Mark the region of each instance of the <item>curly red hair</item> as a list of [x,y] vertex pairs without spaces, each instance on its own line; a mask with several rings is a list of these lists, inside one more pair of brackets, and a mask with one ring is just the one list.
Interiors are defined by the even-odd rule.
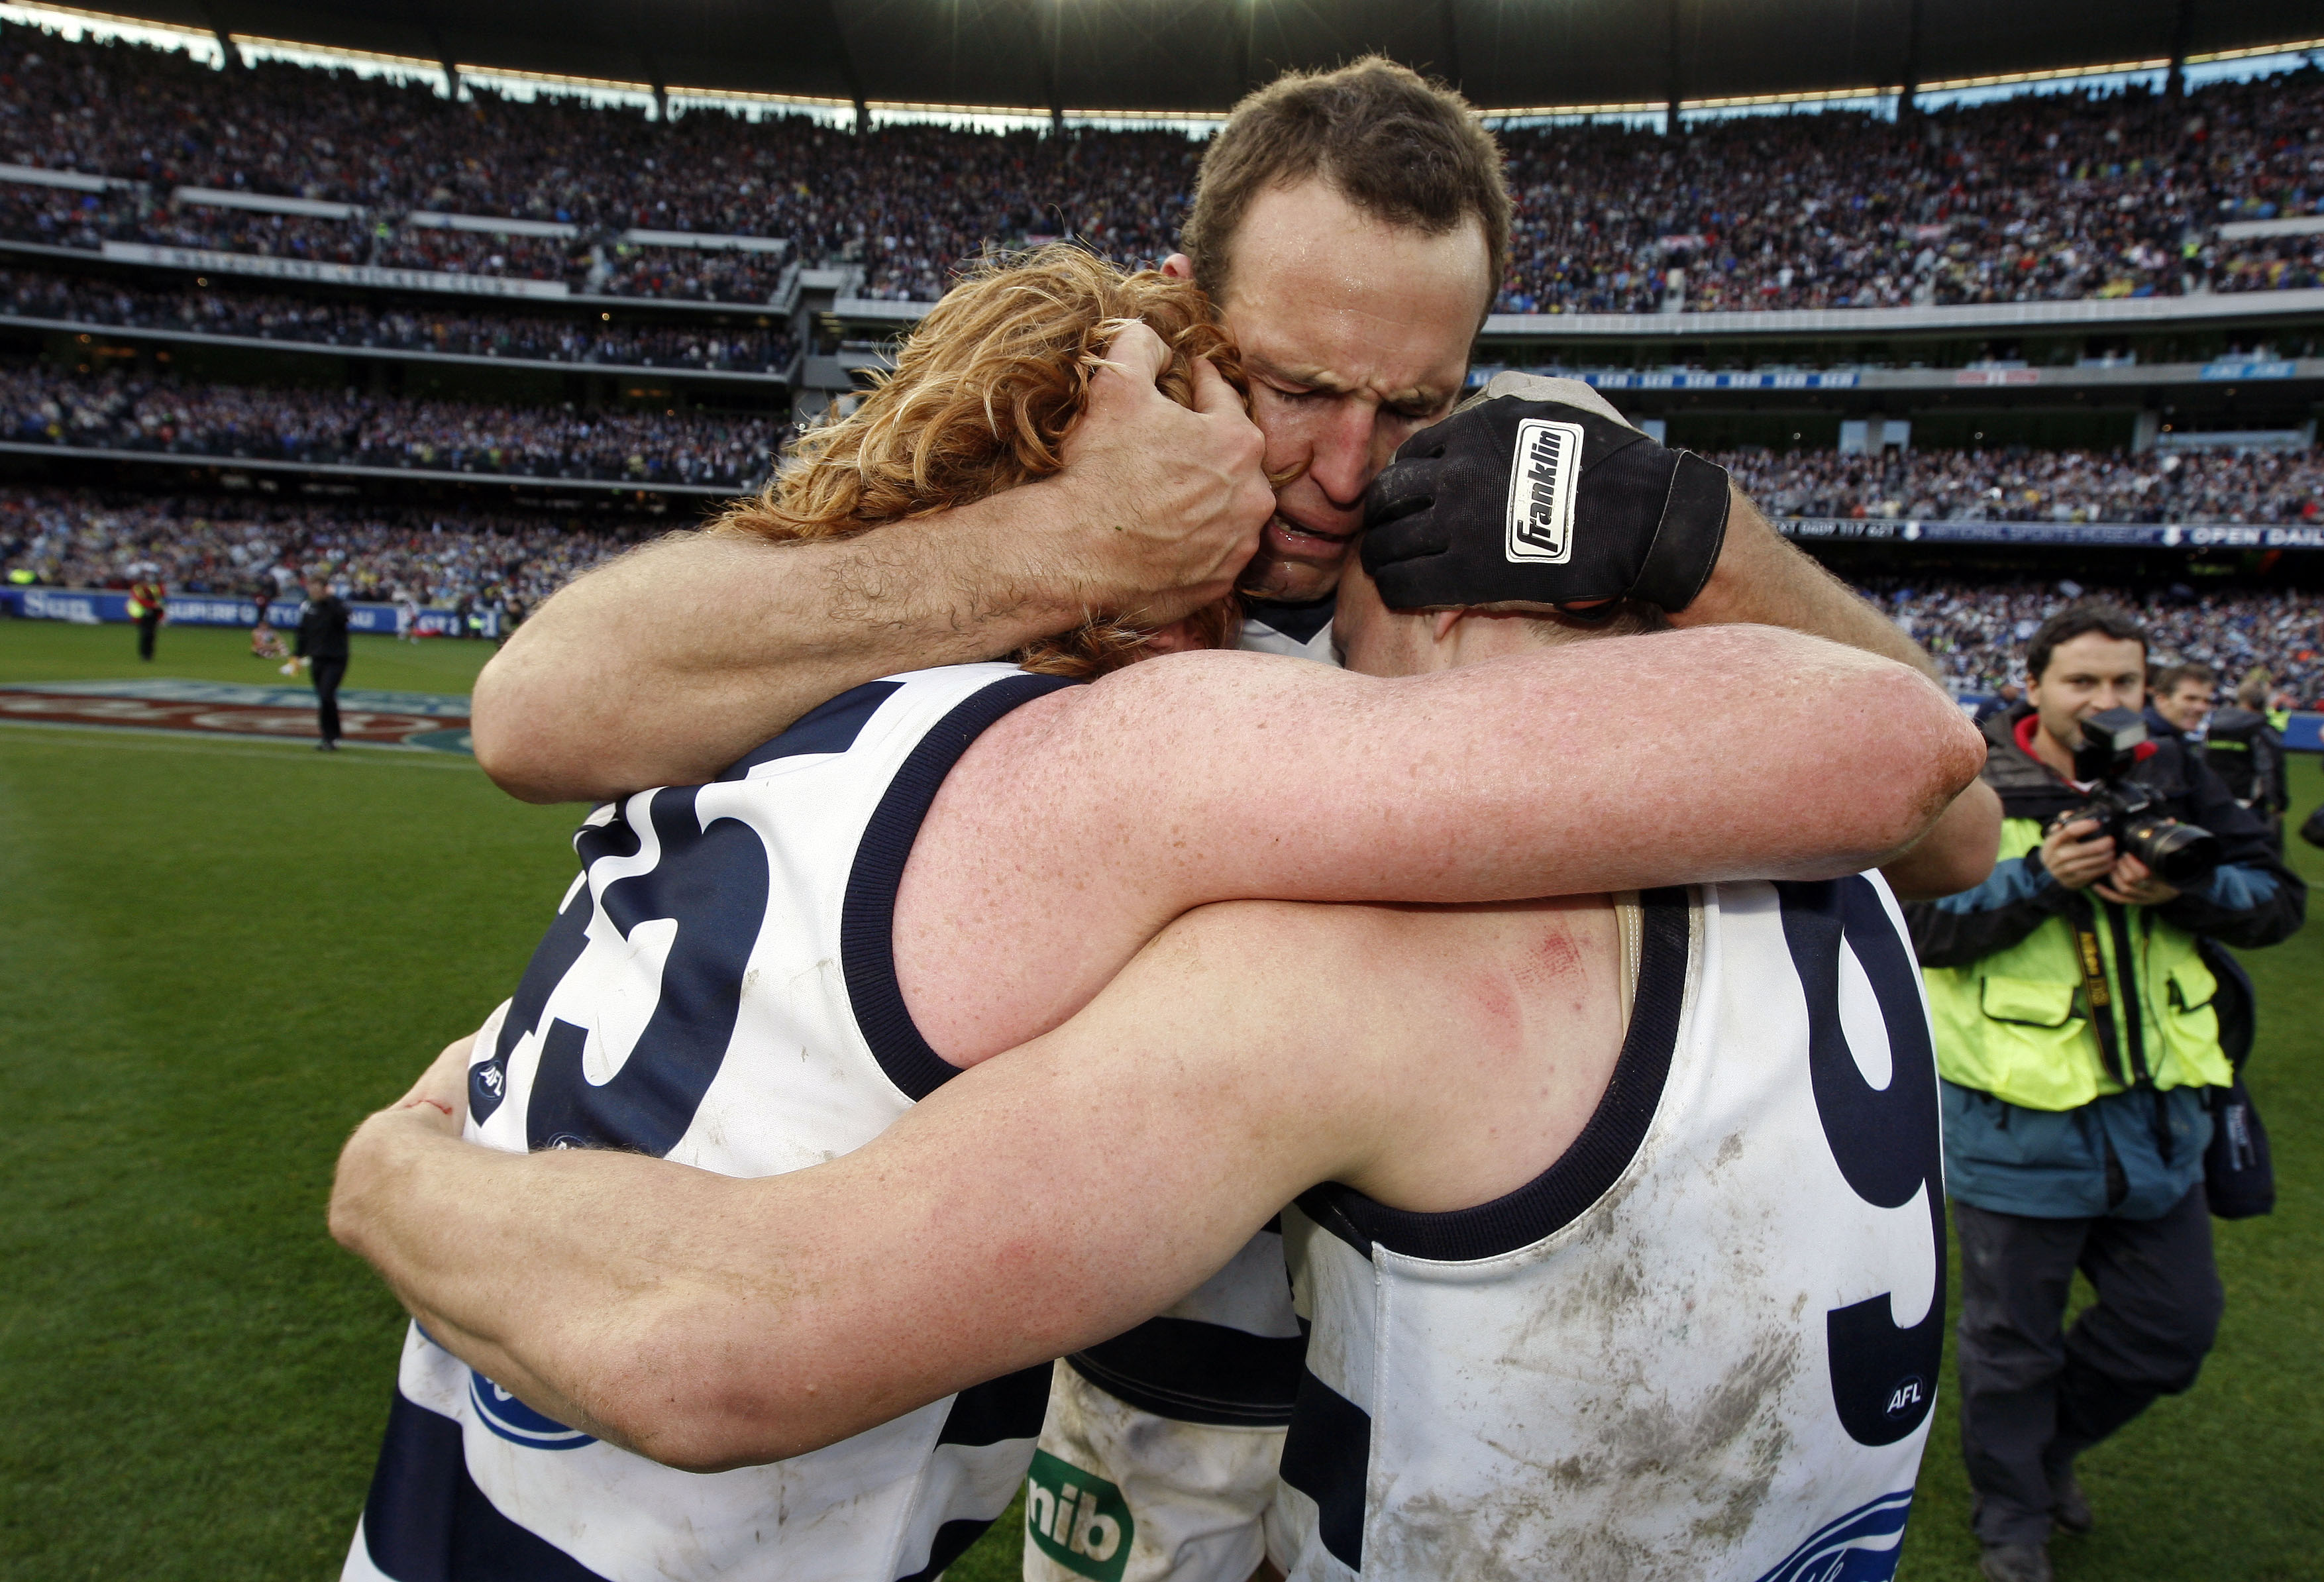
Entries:
[[[1194,404],[1194,363],[1209,361],[1246,400],[1248,386],[1237,355],[1200,287],[1157,271],[1124,272],[1080,248],[1052,244],[1010,263],[983,266],[955,286],[900,345],[894,367],[846,418],[803,436],[782,469],[758,497],[731,505],[709,530],[779,541],[844,538],[970,503],[1061,470],[1063,439],[1086,404],[1089,383],[1117,332],[1135,321],[1155,329],[1170,352],[1157,387],[1184,406]],[[1010,657],[1029,670],[1078,676],[1101,675],[1144,656],[1153,633],[1094,615],[1075,630],[1033,643]],[[1231,596],[1192,616],[1201,646],[1222,646],[1240,618]]]

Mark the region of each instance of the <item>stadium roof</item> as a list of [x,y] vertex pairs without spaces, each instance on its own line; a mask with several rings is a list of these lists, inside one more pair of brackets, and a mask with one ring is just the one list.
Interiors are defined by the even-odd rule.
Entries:
[[1327,66],[1376,50],[1452,80],[1488,111],[1660,107],[1671,99],[1715,106],[1770,96],[1852,97],[1912,81],[1932,88],[2090,69],[2126,69],[2318,41],[2317,0],[135,0],[119,9],[181,27],[471,66],[679,89],[767,94],[831,102],[1126,113],[1218,113],[1282,68]]

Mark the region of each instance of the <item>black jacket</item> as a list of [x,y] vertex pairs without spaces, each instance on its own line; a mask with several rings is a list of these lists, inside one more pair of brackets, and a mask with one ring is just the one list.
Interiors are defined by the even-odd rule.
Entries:
[[[2247,950],[2278,943],[2298,930],[2304,919],[2306,886],[2283,865],[2265,826],[2254,813],[2237,805],[2227,786],[2172,732],[2129,777],[2158,793],[2176,817],[2210,831],[2223,843],[2222,874],[2233,882],[2215,883],[2209,893],[2185,892],[2156,910],[2162,918],[2200,936]],[[1919,961],[1929,968],[1965,966],[2017,943],[2051,918],[2084,903],[2084,895],[2046,881],[2030,884],[1997,869],[1992,880],[1967,897],[1904,906]],[[2018,745],[2015,728],[2033,710],[2022,704],[1985,726],[1989,755],[1983,777],[2001,797],[2005,817],[2032,819],[2045,826],[2061,814],[2085,805],[2087,798]],[[2040,869],[2039,849],[2022,859],[2029,870]]]
[[333,594],[320,600],[308,600],[300,614],[294,648],[296,657],[319,660],[345,660],[349,657],[348,634],[349,611],[345,602]]
[[2235,705],[2217,711],[2210,722],[2205,759],[2239,804],[2258,812],[2283,813],[2290,805],[2283,739],[2263,714]]

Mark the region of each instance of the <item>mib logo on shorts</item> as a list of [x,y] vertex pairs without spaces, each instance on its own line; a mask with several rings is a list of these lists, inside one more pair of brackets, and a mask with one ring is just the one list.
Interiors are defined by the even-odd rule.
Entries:
[[1506,554],[1510,562],[1564,565],[1571,556],[1572,510],[1580,468],[1584,433],[1578,424],[1528,418],[1519,423],[1506,516]]
[[1075,1574],[1101,1582],[1120,1582],[1126,1565],[1135,1526],[1123,1497],[1114,1485],[1042,1451],[1037,1451],[1029,1472],[1025,1502],[1028,1533],[1045,1555]]

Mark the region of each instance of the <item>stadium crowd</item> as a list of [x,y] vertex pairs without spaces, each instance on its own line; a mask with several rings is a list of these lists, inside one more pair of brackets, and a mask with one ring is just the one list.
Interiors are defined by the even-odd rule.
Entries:
[[[181,54],[6,29],[0,45],[0,160],[145,182],[155,195],[180,184],[349,201],[374,211],[370,225],[154,206],[153,198],[12,188],[0,212],[6,235],[88,247],[131,235],[317,257],[571,279],[610,292],[764,301],[777,275],[768,257],[610,244],[628,226],[791,238],[803,260],[861,266],[868,295],[932,301],[963,258],[1065,235],[1129,263],[1155,262],[1173,247],[1202,148],[1175,133],[1076,130],[1061,138],[896,124],[861,136],[799,116],[756,121],[700,109],[661,124],[637,111],[476,95],[455,105],[428,88],[272,63],[217,72]],[[2034,96],[1887,120],[1850,112],[1702,121],[1678,139],[1612,124],[1503,127],[1517,215],[1499,310],[1517,313],[1887,306],[2282,289],[2324,282],[2324,236],[2219,240],[2220,222],[2313,214],[2324,207],[2324,72],[2313,68],[2248,82],[2210,84],[2178,100],[2144,89]],[[427,229],[401,222],[413,209],[537,218],[581,226],[576,242]]]
[[254,292],[143,290],[117,282],[0,270],[0,315],[149,329],[169,329],[342,347],[384,348],[623,366],[784,373],[796,359],[797,343],[785,328],[704,327],[687,322],[650,327],[520,314],[485,316]]
[[1517,211],[1503,312],[1655,311],[1679,293],[1689,310],[1884,307],[2289,288],[2324,283],[2324,237],[2220,242],[2218,223],[2310,214],[2324,207],[2323,72],[2312,67],[2280,77],[2201,87],[2180,101],[2137,87],[2106,95],[2041,94],[1887,121],[1857,114],[1738,117],[1697,124],[1679,145],[1648,132],[1607,127],[1512,128],[1502,133]]
[[272,459],[327,464],[745,489],[761,482],[789,426],[764,418],[695,413],[587,412],[224,385],[185,385],[114,374],[82,380],[38,370],[0,372],[0,436],[17,442],[230,458]]
[[1962,694],[1991,694],[2006,681],[2022,681],[2025,641],[2046,616],[2080,599],[2098,599],[2133,610],[2150,631],[2152,658],[2161,664],[2192,659],[2211,666],[2232,686],[2255,666],[2266,668],[2273,683],[2301,707],[2324,706],[2324,595],[2291,589],[2197,595],[2183,585],[2141,594],[2131,590],[2063,584],[1988,584],[1939,579],[1910,584],[1877,583],[1869,594],[1929,649]]
[[385,600],[407,593],[420,603],[443,608],[493,602],[530,608],[577,574],[663,529],[637,520],[586,528],[551,519],[479,513],[446,518],[420,511],[353,516],[343,508],[181,499],[160,501],[93,492],[0,489],[0,565],[51,585],[122,588],[148,576],[177,593],[294,597],[308,576],[320,576],[348,598]]
[[784,274],[780,257],[771,254],[637,244],[607,232],[568,239],[455,229],[384,215],[366,222],[289,216],[201,204],[156,203],[150,196],[124,191],[100,196],[47,188],[0,185],[0,237],[99,252],[108,241],[235,253],[318,262],[559,281],[576,293],[763,304],[779,294]]
[[2314,522],[2324,518],[2324,454],[2314,449],[2248,454],[2183,453],[2132,455],[2013,449],[1893,451],[1881,455],[1821,451],[1739,450],[1714,456],[1765,510],[1777,516],[1956,520],[2220,524]]
[[[0,572],[19,572],[50,585],[123,586],[151,575],[180,593],[247,593],[261,585],[289,594],[307,575],[323,575],[355,598],[385,598],[406,589],[423,602],[450,607],[473,599],[532,606],[570,578],[669,526],[633,520],[594,527],[535,517],[412,512],[353,517],[343,508],[149,499],[83,491],[0,490]],[[2185,588],[2147,593],[2050,584],[1875,581],[1868,594],[1932,650],[1961,693],[1990,694],[2022,664],[2024,640],[2043,617],[2078,597],[2104,597],[2136,609],[2153,631],[2158,657],[2203,660],[2233,680],[2258,664],[2302,706],[2324,705],[2324,595],[2291,590],[2196,595]]]

